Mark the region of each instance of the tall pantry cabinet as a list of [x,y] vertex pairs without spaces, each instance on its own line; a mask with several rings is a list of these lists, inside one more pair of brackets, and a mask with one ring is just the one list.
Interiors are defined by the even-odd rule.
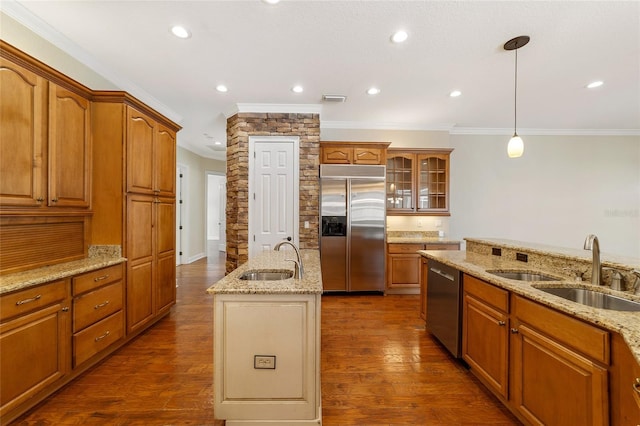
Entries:
[[144,106],[124,92],[100,92],[95,95],[92,110],[94,133],[94,214],[92,226],[92,240],[94,244],[121,244],[127,261],[127,332],[131,333],[143,328],[166,313],[175,302],[176,295],[175,278],[175,196],[176,136],[179,126]]

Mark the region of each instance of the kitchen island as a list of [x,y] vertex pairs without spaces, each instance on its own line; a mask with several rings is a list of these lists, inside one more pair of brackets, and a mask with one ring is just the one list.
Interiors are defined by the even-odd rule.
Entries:
[[[637,259],[602,256],[602,265],[620,271],[625,278],[625,292],[610,290],[611,272],[604,279],[606,285],[595,286],[582,278],[591,275],[591,253],[581,250],[565,249],[507,240],[488,239],[480,240],[467,238],[467,251],[421,251],[428,265],[435,261],[457,269],[462,275],[461,307],[462,311],[462,356],[476,376],[516,415],[526,424],[610,424],[615,425],[640,424],[640,312],[596,308],[567,300],[544,291],[549,288],[578,288],[616,296],[632,301],[640,301],[640,297],[632,294],[632,271],[640,266]],[[549,275],[550,281],[544,281],[538,278],[529,281],[506,278],[499,273],[525,272],[534,276]]]
[[321,424],[320,361],[320,323],[322,284],[319,252],[315,250],[300,250],[304,271],[302,279],[290,278],[274,280],[253,280],[240,278],[247,272],[266,271],[274,272],[293,271],[294,252],[290,250],[263,252],[239,267],[207,290],[214,298],[214,410],[216,418],[225,419],[227,425],[255,425],[268,423],[288,425],[300,425]]

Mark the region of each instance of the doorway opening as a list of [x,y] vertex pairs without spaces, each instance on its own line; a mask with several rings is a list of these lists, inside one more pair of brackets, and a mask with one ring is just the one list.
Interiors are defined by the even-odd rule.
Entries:
[[216,172],[206,172],[207,202],[206,210],[207,214],[206,227],[207,243],[206,248],[208,257],[214,256],[218,256],[220,252],[226,252],[226,175]]

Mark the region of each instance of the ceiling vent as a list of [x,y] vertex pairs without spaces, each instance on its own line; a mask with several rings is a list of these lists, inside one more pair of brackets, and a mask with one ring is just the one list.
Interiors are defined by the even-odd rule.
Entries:
[[342,95],[322,95],[322,100],[326,102],[334,102],[341,103],[346,102],[346,96]]

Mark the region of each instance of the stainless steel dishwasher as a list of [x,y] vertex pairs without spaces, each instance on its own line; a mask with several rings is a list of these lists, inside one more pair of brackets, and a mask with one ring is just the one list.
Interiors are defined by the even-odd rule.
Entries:
[[462,305],[461,301],[462,293],[462,279],[460,271],[443,263],[429,259],[428,264],[427,287],[427,311],[426,328],[432,334],[457,358],[461,358],[461,325]]

